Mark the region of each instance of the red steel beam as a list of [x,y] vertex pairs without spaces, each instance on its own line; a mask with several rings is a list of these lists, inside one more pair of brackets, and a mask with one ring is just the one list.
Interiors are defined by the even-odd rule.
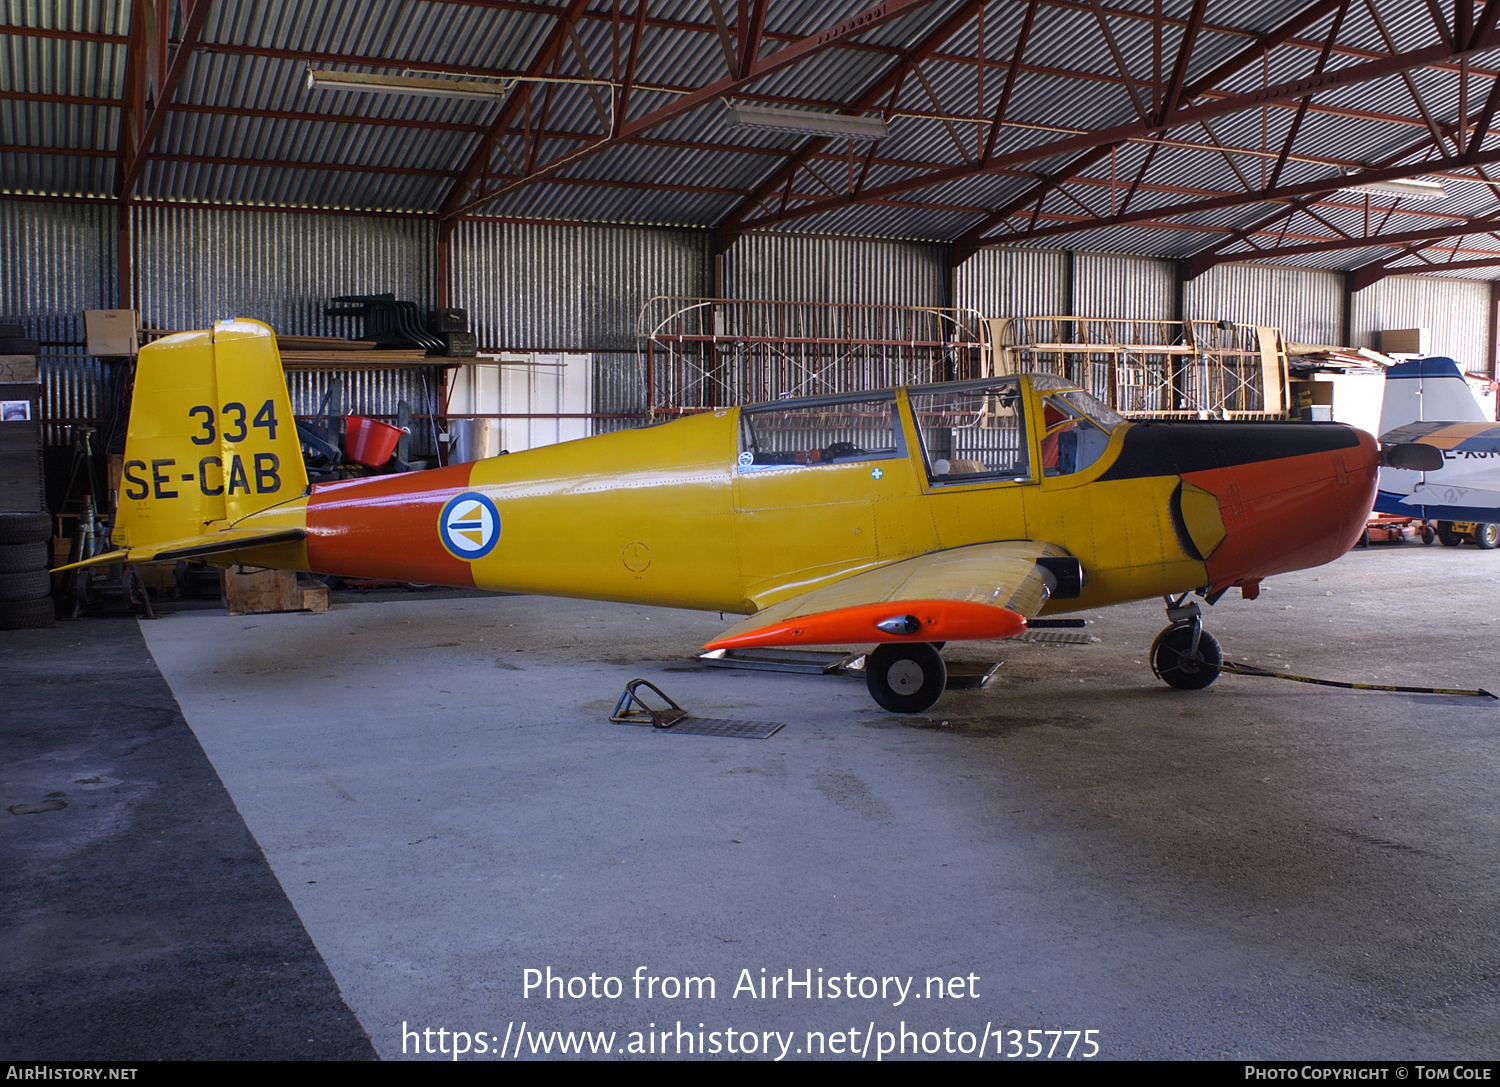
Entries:
[[[1179,114],[1182,105],[1205,93],[1259,59],[1267,52],[1337,8],[1343,0],[1317,0],[1309,6],[1212,70],[1189,87],[1186,83],[1186,74],[1195,40],[1185,33],[1160,115],[1151,120],[1159,124]],[[1127,141],[1128,137],[1115,140],[1107,139],[1079,148],[1087,152],[1048,178],[1046,182],[1012,200],[964,232],[954,243],[955,261],[963,261],[983,244],[985,234],[1034,199],[1039,203],[1055,186],[1085,170]],[[1186,30],[1200,26],[1206,4],[1205,0],[1196,0]],[[984,168],[991,169],[996,160],[992,160]]]
[[[1213,265],[1213,255],[1238,240],[1242,240],[1281,219],[1290,217],[1317,198],[1317,195],[1291,199],[1288,207],[1281,209],[1245,227],[1235,228],[1230,238],[1192,254],[1188,261],[1188,278],[1193,278]],[[1394,165],[1407,158],[1430,148],[1430,141],[1425,139],[1400,149],[1373,164],[1376,169]]]
[[[988,244],[1006,244],[1031,241],[1089,230],[1132,224],[1147,219],[1165,219],[1250,204],[1285,200],[1301,196],[1314,196],[1371,183],[1428,175],[1442,164],[1426,161],[1362,171],[1352,174],[1292,184],[1246,193],[1238,193],[1196,201],[1119,213],[1111,216],[1009,234],[988,240]],[[1473,166],[1500,163],[1500,148],[1494,148],[1473,156],[1467,164]],[[1211,263],[1197,269],[1205,270]]]
[[[464,208],[465,193],[480,184],[498,138],[510,128],[524,101],[529,104],[529,93],[514,92],[508,96],[497,117],[481,139],[461,172],[461,178],[451,189],[440,210],[441,218],[448,218]],[[546,38],[527,66],[526,75],[542,76],[559,56],[567,38],[568,29],[584,9],[589,0],[568,0],[566,7],[554,11],[555,21]],[[636,0],[643,5],[647,0]]]
[[1398,275],[1418,275],[1449,271],[1474,270],[1500,266],[1500,252],[1494,256],[1442,263],[1397,266],[1382,265],[1377,262],[1354,269],[1351,275],[1351,290],[1360,290],[1388,277]]
[[0,36],[19,36],[72,41],[79,41],[118,46],[126,46],[129,42],[128,35],[109,34],[52,28],[29,27],[10,24],[0,25]]
[[1224,259],[1240,261],[1316,254],[1354,249],[1401,245],[1416,241],[1430,241],[1500,230],[1500,217],[1468,219],[1460,223],[1365,237],[1342,238],[1254,252],[1236,254]]
[[[895,93],[910,68],[918,64],[967,24],[984,0],[972,0],[951,15],[907,51],[896,65],[886,71],[844,108],[855,111],[873,108],[888,95]],[[743,232],[742,224],[760,203],[791,182],[810,158],[820,155],[835,142],[827,137],[816,137],[806,141],[789,156],[786,161],[718,223],[719,244],[727,249]]]
[[118,188],[117,196],[121,202],[128,202],[133,196],[134,188],[168,111],[166,104],[172,100],[190,59],[210,7],[210,0],[182,0],[188,6],[183,15],[183,28],[182,39],[162,75],[152,109],[146,119],[139,140],[135,141],[128,166]]
[[931,172],[868,189],[855,200],[846,197],[822,200],[784,212],[772,219],[756,221],[754,227],[806,217],[874,199],[905,193],[972,177],[1003,167],[1077,151],[1085,151],[1144,137],[1274,102],[1358,85],[1454,55],[1447,42],[1372,62],[1339,69],[1316,78],[1304,79],[1183,108],[1160,124],[1151,127],[1135,122],[1038,145],[994,159],[991,165],[981,168],[957,167]]
[[[452,197],[440,213],[446,218],[478,207],[511,188],[544,178],[565,165],[573,165],[607,147],[615,146],[715,99],[739,90],[756,81],[843,43],[849,38],[928,5],[935,0],[882,0],[875,5],[765,56],[751,59],[749,72],[743,76],[729,76],[699,88],[634,120],[619,125],[618,134],[608,134],[558,160],[538,166],[525,177],[456,207]],[[480,149],[488,157],[487,146]]]

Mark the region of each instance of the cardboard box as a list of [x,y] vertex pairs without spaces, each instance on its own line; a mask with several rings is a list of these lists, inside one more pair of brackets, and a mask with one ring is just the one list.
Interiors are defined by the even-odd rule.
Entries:
[[133,357],[137,354],[139,321],[137,311],[131,310],[85,310],[84,317],[88,354],[99,357]]
[[1407,354],[1425,356],[1430,355],[1430,328],[1411,328],[1410,329],[1384,330],[1380,333],[1381,350],[1388,354]]

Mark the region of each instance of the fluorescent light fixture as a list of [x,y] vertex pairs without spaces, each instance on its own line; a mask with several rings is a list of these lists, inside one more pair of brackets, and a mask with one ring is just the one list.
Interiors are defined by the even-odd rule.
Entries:
[[401,75],[397,76],[324,70],[307,68],[306,83],[309,90],[323,90],[476,99],[492,101],[502,100],[508,95],[514,83],[512,79],[490,80]]
[[751,128],[844,138],[867,140],[878,140],[886,138],[889,132],[888,125],[882,119],[805,110],[777,108],[725,101],[732,127]]
[[1381,195],[1392,195],[1408,199],[1423,200],[1444,198],[1449,195],[1441,183],[1417,178],[1377,181],[1350,187],[1342,191]]

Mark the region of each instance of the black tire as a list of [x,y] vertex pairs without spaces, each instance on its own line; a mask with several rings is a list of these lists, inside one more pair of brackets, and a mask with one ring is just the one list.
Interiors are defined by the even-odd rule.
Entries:
[[26,543],[22,544],[0,544],[0,574],[28,572],[47,569],[49,562],[49,549],[46,543]]
[[49,596],[52,586],[51,574],[44,570],[19,573],[0,574],[0,602],[11,601],[29,601]]
[[1464,537],[1454,530],[1451,522],[1439,521],[1437,525],[1437,536],[1442,545],[1448,547],[1457,547],[1462,541]]
[[937,650],[927,643],[881,644],[866,656],[865,667],[867,686],[873,699],[885,709],[897,713],[919,713],[931,707],[941,697],[946,685],[946,668]]
[[35,600],[0,602],[0,630],[37,629],[52,625],[56,618],[54,603],[49,597]]
[[1494,523],[1480,523],[1477,528],[1472,541],[1482,550],[1492,550],[1500,545],[1500,524]]
[[1421,538],[1424,545],[1430,545],[1434,542],[1436,535],[1430,524],[1424,523],[1421,529]]
[[1201,690],[1213,684],[1220,674],[1219,667],[1223,660],[1221,648],[1215,638],[1205,631],[1200,634],[1197,655],[1191,654],[1192,628],[1190,624],[1182,623],[1165,628],[1156,638],[1151,649],[1151,663],[1154,674],[1172,687],[1181,690]]
[[35,513],[0,513],[0,544],[17,544],[40,543],[50,540],[52,533],[52,520],[50,515],[44,512]]
[[1370,545],[1370,534],[1368,528],[1366,528],[1357,542],[1356,546],[1362,549],[1367,549]]

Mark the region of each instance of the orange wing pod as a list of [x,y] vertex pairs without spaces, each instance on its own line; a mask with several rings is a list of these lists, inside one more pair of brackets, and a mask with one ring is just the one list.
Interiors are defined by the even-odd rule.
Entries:
[[780,646],[1006,639],[1020,634],[1027,630],[1027,618],[1013,611],[980,603],[949,600],[910,600],[860,605],[798,617],[706,644],[706,650]]

